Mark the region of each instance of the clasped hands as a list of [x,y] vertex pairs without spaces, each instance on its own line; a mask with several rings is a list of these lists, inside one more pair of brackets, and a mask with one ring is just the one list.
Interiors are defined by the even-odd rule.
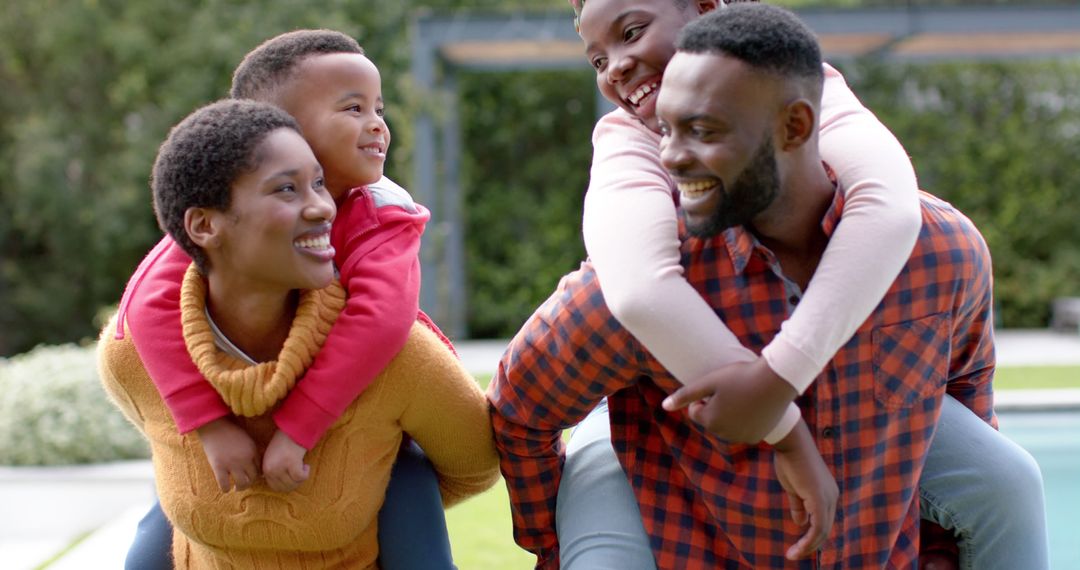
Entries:
[[[219,486],[224,493],[234,488],[238,491],[249,489],[260,476],[260,466],[255,442],[247,432],[229,418],[223,417],[207,423],[197,430],[205,454]],[[274,434],[262,458],[261,473],[272,490],[279,492],[288,492],[295,489],[309,477],[310,467],[302,462],[307,450],[279,429]]]
[[[695,382],[682,387],[665,399],[662,407],[671,412],[686,408],[690,418],[721,439],[738,443],[758,443],[773,429],[797,394],[796,390],[769,367],[762,357],[753,361],[737,363],[721,367]],[[787,493],[792,520],[802,529],[803,535],[786,551],[786,557],[792,560],[812,556],[826,540],[834,520],[838,496],[836,481],[822,459],[811,433],[801,418],[790,433],[774,444],[774,466],[779,482]]]

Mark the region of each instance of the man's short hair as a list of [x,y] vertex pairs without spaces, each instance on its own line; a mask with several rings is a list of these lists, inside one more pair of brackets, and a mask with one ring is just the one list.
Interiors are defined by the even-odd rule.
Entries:
[[808,87],[814,88],[813,94],[819,97],[824,77],[821,50],[813,31],[788,10],[767,4],[753,3],[735,3],[722,10],[715,10],[687,24],[678,37],[676,46],[679,51],[698,54],[729,55],[757,69],[806,82]]
[[230,94],[232,98],[251,99],[274,102],[278,89],[289,80],[291,75],[302,60],[315,55],[342,53],[364,54],[364,51],[355,39],[343,33],[325,29],[298,30],[281,34],[265,41],[246,55],[234,72]]
[[160,147],[153,167],[151,179],[155,212],[159,225],[196,263],[204,273],[209,267],[205,252],[191,240],[185,229],[185,212],[193,207],[227,210],[231,204],[232,186],[238,177],[257,168],[261,159],[255,151],[270,133],[283,127],[300,132],[298,124],[288,113],[269,104],[244,100],[222,100],[196,110],[172,128],[167,138]]

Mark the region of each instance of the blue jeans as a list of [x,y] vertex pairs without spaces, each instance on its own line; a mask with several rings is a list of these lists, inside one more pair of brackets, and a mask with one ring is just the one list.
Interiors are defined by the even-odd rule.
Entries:
[[[957,534],[961,568],[983,570],[1048,569],[1049,551],[1041,472],[1030,454],[992,428],[956,400],[947,396],[944,400],[941,416],[920,482],[921,516]],[[657,570],[634,495],[611,446],[607,406],[604,400],[574,431],[567,448],[567,456],[559,490],[556,525],[559,538],[561,567],[565,570]]]
[[[416,442],[411,442],[400,451],[392,471],[383,506],[379,513],[378,538],[380,551],[379,566],[385,570],[405,570],[454,569],[445,517],[436,475],[432,466]],[[126,570],[172,570],[172,528],[159,505],[156,501],[152,508],[140,522],[125,564]]]

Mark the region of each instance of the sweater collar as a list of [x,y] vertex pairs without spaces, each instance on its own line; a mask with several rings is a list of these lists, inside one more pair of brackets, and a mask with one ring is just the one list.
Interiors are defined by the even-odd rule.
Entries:
[[206,313],[207,282],[192,264],[188,269],[182,284],[180,302],[183,333],[188,350],[197,367],[236,415],[253,417],[265,414],[284,398],[311,364],[324,342],[331,326],[344,305],[345,295],[338,281],[323,289],[302,291],[294,319],[288,337],[276,359],[252,365],[234,357],[216,346],[214,333]]

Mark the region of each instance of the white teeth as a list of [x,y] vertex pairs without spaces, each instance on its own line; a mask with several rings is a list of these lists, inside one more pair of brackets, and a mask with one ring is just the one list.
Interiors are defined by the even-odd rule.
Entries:
[[688,197],[697,197],[704,194],[709,189],[715,186],[715,182],[706,180],[700,181],[677,183],[677,187],[680,193]]
[[323,250],[330,248],[330,238],[329,234],[323,234],[317,237],[307,238],[302,238],[294,241],[295,245],[301,248]]
[[656,89],[660,85],[657,83],[650,83],[640,87],[634,92],[628,95],[627,99],[636,107],[644,97]]

